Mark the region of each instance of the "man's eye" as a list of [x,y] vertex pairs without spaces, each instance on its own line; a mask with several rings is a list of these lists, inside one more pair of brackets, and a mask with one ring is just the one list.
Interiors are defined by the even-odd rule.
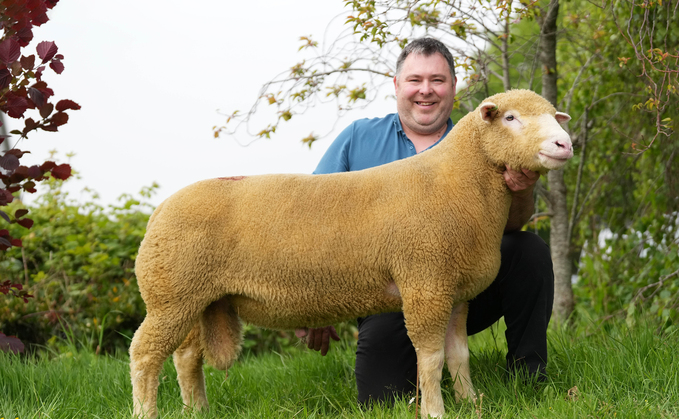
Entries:
[[510,115],[505,118],[507,121],[511,121],[515,119],[515,117],[511,115]]

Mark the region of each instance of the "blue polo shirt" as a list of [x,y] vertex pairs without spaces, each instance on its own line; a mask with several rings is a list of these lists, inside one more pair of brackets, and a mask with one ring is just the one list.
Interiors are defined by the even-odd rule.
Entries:
[[[354,122],[341,132],[328,149],[318,164],[314,174],[322,174],[360,170],[381,165],[412,156],[417,154],[413,144],[404,133],[398,114],[394,113],[381,118],[361,119]],[[450,131],[454,125],[449,118],[445,133],[432,147],[439,143]]]

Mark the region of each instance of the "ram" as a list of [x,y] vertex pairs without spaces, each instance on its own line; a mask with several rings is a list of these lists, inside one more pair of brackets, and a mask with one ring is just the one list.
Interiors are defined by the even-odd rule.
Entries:
[[269,175],[212,179],[189,185],[163,202],[152,215],[135,265],[138,282],[148,314],[133,338],[130,349],[134,412],[138,416],[155,417],[158,377],[164,360],[173,353],[184,404],[197,408],[208,408],[202,367],[204,359],[219,369],[228,370],[240,352],[241,321],[268,328],[291,329],[322,326],[375,313],[403,310],[407,329],[417,353],[419,381],[422,393],[422,416],[442,417],[444,410],[440,384],[444,358],[453,377],[457,398],[475,397],[470,378],[466,328],[467,302],[491,284],[500,266],[500,244],[512,198],[502,175],[505,165],[543,172],[561,168],[573,154],[569,135],[558,125],[571,119],[538,95],[527,90],[514,90],[490,97],[460,121],[436,147],[410,158],[362,171],[322,175]]

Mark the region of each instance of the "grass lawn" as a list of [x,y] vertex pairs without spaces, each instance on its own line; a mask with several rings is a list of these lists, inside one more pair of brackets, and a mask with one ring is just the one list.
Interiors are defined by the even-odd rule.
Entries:
[[[545,383],[524,383],[520,379],[508,377],[504,367],[505,342],[502,331],[496,329],[470,338],[472,378],[478,393],[484,396],[475,402],[454,403],[449,374],[445,373],[443,385],[448,418],[679,418],[679,363],[674,361],[679,353],[679,335],[677,331],[659,334],[653,325],[640,324],[630,331],[623,323],[607,323],[600,327],[590,324],[565,331],[550,330],[549,380]],[[335,345],[327,357],[303,350],[282,355],[272,354],[256,357],[243,357],[229,372],[229,378],[224,381],[224,372],[205,367],[211,410],[205,413],[191,412],[183,414],[180,394],[173,365],[168,359],[160,378],[159,407],[162,418],[415,418],[414,406],[402,401],[390,408],[377,407],[362,412],[356,405],[356,391],[353,374],[354,352],[353,342]],[[73,346],[60,354],[49,353],[20,357],[0,352],[0,419],[54,418],[130,418],[132,403],[127,354],[112,356],[98,356],[87,350],[77,350]]]

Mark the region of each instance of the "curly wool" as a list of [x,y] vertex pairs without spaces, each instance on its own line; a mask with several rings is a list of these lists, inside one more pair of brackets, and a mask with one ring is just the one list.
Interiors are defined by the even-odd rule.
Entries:
[[[184,188],[163,202],[152,215],[136,263],[137,277],[148,315],[134,337],[130,350],[135,414],[156,415],[157,376],[164,360],[174,352],[184,404],[207,408],[202,367],[203,357],[220,369],[228,369],[239,355],[241,338],[240,321],[275,329],[317,327],[376,313],[404,310],[409,336],[417,349],[423,400],[422,416],[444,414],[439,384],[445,351],[459,397],[474,396],[469,378],[465,323],[467,302],[491,283],[500,266],[500,243],[512,199],[503,177],[504,164],[545,171],[535,156],[544,139],[537,124],[528,124],[532,115],[556,115],[553,106],[530,91],[511,91],[487,99],[497,107],[480,108],[463,118],[439,145],[414,157],[366,170],[324,175],[268,175],[204,180]],[[530,129],[519,134],[504,126],[499,116],[507,109],[515,110]]]

